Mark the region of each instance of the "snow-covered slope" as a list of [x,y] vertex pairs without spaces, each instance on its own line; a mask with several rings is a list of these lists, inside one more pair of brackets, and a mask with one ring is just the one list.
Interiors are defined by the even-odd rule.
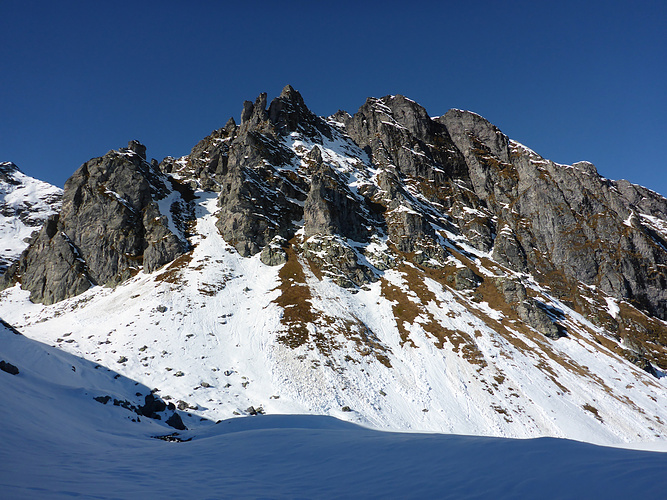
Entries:
[[62,196],[62,189],[23,174],[14,164],[8,162],[0,163],[0,273],[4,272],[9,263],[17,259],[21,253],[28,245],[27,240],[33,232],[40,228],[48,216],[57,212],[60,208]]
[[[414,293],[414,270],[409,266],[385,273],[383,280],[353,293],[316,277],[304,267],[305,279],[312,291],[311,308],[325,317],[335,318],[349,328],[326,340],[336,348],[319,349],[306,345],[294,349],[280,341],[284,311],[278,304],[281,268],[263,265],[257,257],[241,258],[220,236],[215,227],[216,195],[199,191],[197,227],[192,241],[195,249],[154,274],[140,274],[115,289],[96,287],[77,297],[49,306],[29,303],[27,292],[15,287],[2,293],[0,316],[30,337],[111,369],[147,387],[158,389],[160,396],[190,409],[195,414],[214,421],[248,413],[250,406],[270,414],[321,414],[377,428],[510,437],[554,436],[604,444],[663,440],[667,418],[663,401],[666,378],[656,379],[627,363],[594,340],[602,331],[555,300],[549,304],[564,311],[570,335],[552,342],[514,330],[511,322],[499,332],[491,328],[488,317],[501,324],[504,314],[485,303],[462,302],[462,296],[427,278]],[[403,294],[422,309],[416,321],[404,324],[412,343],[405,343],[394,319],[394,309]],[[458,336],[442,340],[442,345],[424,328],[434,320],[448,330],[476,339],[474,347]],[[363,324],[375,336],[360,343],[356,324]]]
[[518,440],[451,435],[379,432],[328,417],[300,415],[260,416],[213,422],[186,417],[193,429],[178,433],[182,442],[166,442],[153,437],[169,435],[174,431],[158,420],[133,418],[123,407],[99,404],[89,396],[103,392],[129,397],[148,388],[87,361],[15,334],[0,325],[0,358],[21,366],[18,376],[0,371],[0,413],[2,417],[0,456],[0,490],[5,498],[21,499],[86,497],[100,499],[168,496],[206,498],[370,498],[434,496],[440,498],[630,498],[640,491],[648,498],[659,498],[667,486],[667,453],[608,448],[572,441],[546,438]]

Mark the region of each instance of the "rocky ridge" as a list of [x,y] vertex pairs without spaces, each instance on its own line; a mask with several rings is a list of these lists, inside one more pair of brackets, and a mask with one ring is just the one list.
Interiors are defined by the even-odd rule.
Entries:
[[[431,269],[445,269],[452,247],[462,252],[461,242],[513,272],[532,276],[552,293],[618,335],[637,328],[622,319],[594,313],[589,298],[577,292],[582,284],[661,320],[667,320],[667,199],[626,181],[615,182],[600,177],[592,163],[582,162],[566,167],[547,160],[508,137],[479,115],[457,109],[433,120],[422,106],[403,96],[371,98],[353,115],[340,111],[326,120],[311,113],[298,92],[288,85],[267,107],[267,94],[245,102],[239,126],[232,117],[225,126],[200,141],[186,157],[146,163],[145,147],[133,140],[127,148],[87,162],[66,183],[62,211],[47,222],[26,253],[3,277],[5,286],[19,280],[36,301],[51,303],[73,296],[96,284],[118,284],[143,266],[150,273],[187,250],[186,227],[193,188],[218,192],[218,229],[243,257],[261,253],[263,262],[276,266],[286,262],[285,246],[292,244],[296,251],[341,286],[354,288],[379,279],[383,271],[407,261]],[[551,337],[561,330],[519,307],[522,320],[542,325]],[[642,329],[663,351],[664,327]]]
[[[578,394],[567,377],[590,381],[599,390],[634,408],[616,388],[571,356],[565,346],[586,346],[654,390],[667,367],[667,199],[642,187],[601,178],[592,164],[557,165],[511,139],[479,115],[456,109],[434,119],[418,104],[402,96],[370,97],[354,115],[341,111],[326,119],[312,114],[297,91],[288,86],[268,104],[266,93],[244,104],[239,123],[232,119],[198,143],[188,156],[147,163],[144,148],[138,143],[85,163],[66,184],[62,211],[47,222],[21,258],[2,278],[6,287],[18,281],[35,302],[53,303],[81,293],[93,284],[117,285],[135,274],[155,272],[155,282],[170,283],[176,293],[183,289],[182,272],[200,273],[198,291],[205,297],[223,297],[232,273],[224,274],[216,285],[203,272],[219,273],[210,255],[195,257],[204,240],[194,206],[215,197],[215,227],[230,253],[250,262],[255,255],[265,267],[277,267],[277,286],[258,299],[266,310],[276,306],[281,312],[278,325],[269,329],[295,392],[333,391],[332,400],[344,398],[345,373],[355,365],[391,370],[414,352],[430,353],[424,338],[450,361],[453,355],[468,363],[486,392],[499,397],[495,417],[511,422],[531,404],[531,397],[513,407],[502,388],[507,373],[498,368],[496,348],[535,360],[558,394]],[[361,314],[357,306],[342,310],[338,302],[379,293],[376,304],[391,311],[391,325],[380,324],[372,313]],[[300,366],[310,353],[342,379],[332,386],[315,386]],[[251,298],[255,292],[247,285],[239,294]],[[582,410],[599,417],[586,402]],[[224,269],[224,257],[214,262]]]

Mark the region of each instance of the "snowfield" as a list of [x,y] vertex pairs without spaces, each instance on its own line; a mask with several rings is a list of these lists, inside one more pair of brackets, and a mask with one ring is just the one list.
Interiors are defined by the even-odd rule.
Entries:
[[119,394],[150,391],[147,387],[80,358],[0,328],[1,357],[20,366],[20,373],[14,376],[0,371],[0,412],[2,419],[0,458],[0,491],[4,498],[21,499],[86,497],[100,499],[121,499],[134,497],[217,498],[451,498],[632,498],[639,492],[645,498],[660,498],[667,487],[667,453],[611,448],[562,439],[542,438],[524,440],[437,434],[382,432],[325,416],[303,415],[269,415],[231,419],[215,423],[192,416],[184,419],[193,429],[178,433],[185,442],[166,442],[151,437],[171,434],[174,430],[161,422],[146,418],[137,423],[124,408],[94,401],[91,396],[98,392]]

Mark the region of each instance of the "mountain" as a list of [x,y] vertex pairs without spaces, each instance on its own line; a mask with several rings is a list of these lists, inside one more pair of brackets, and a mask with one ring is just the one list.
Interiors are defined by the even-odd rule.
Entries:
[[28,245],[28,240],[34,231],[39,230],[49,216],[55,214],[60,208],[62,196],[62,189],[32,178],[20,172],[17,166],[9,162],[2,162],[0,166],[0,273],[4,273],[11,262],[16,260]]
[[[1,277],[0,316],[28,338],[49,344],[147,388],[163,402],[204,419],[202,425],[239,415],[304,414],[326,415],[379,429],[425,431],[519,438],[551,436],[604,444],[664,442],[667,429],[665,399],[667,360],[667,199],[630,182],[603,179],[592,164],[558,165],[511,139],[479,115],[455,109],[433,119],[421,106],[402,95],[368,99],[354,115],[341,111],[326,119],[312,114],[297,91],[288,86],[268,104],[266,93],[244,104],[239,124],[232,119],[195,145],[188,156],[148,162],[145,147],[137,142],[84,163],[65,184],[60,211],[48,219],[23,253]],[[85,389],[89,398],[121,398],[106,387]],[[145,390],[125,405],[136,409],[147,404]]]

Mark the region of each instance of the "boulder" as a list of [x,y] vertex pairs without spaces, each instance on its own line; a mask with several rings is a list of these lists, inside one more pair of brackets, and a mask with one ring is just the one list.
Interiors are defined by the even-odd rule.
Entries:
[[0,370],[10,374],[13,375],[18,375],[19,373],[19,369],[14,365],[4,361],[5,360],[0,360]]
[[178,430],[187,430],[187,428],[184,424],[182,420],[182,419],[178,413],[175,412],[164,422],[168,425]]
[[277,235],[268,245],[264,247],[260,254],[260,259],[263,264],[270,266],[276,266],[281,265],[287,262],[287,254],[284,248],[287,244],[287,240]]

